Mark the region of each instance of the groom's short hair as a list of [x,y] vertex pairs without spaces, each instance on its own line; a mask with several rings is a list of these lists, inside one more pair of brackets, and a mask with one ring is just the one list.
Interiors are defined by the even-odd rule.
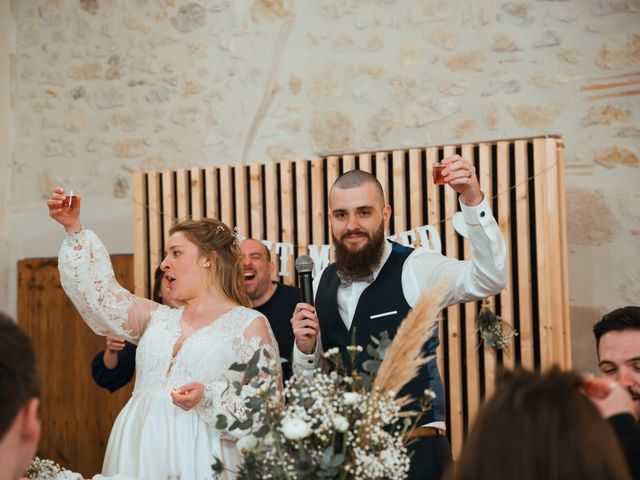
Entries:
[[25,405],[29,400],[40,396],[40,387],[39,374],[35,354],[30,340],[23,330],[7,315],[0,311],[0,440],[4,437],[21,407]]

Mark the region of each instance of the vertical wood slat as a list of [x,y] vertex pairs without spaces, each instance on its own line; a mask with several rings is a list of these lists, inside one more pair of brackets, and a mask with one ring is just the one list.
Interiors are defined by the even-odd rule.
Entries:
[[191,219],[198,220],[203,218],[205,213],[203,194],[203,170],[197,166],[190,169],[190,186],[191,208]]
[[562,244],[562,227],[559,223],[561,216],[557,214],[561,209],[561,204],[558,196],[560,179],[558,174],[556,140],[548,137],[544,142],[545,154],[547,169],[544,175],[547,180],[547,187],[545,191],[546,200],[544,204],[544,211],[551,228],[547,233],[549,244],[558,247],[549,249],[548,278],[551,295],[549,299],[551,314],[551,336],[550,334],[553,357],[553,362],[561,367],[565,366],[568,356],[565,356],[564,347],[564,337],[569,334],[564,330],[564,322],[559,322],[554,319],[563,319],[564,310],[569,298],[564,299],[564,291],[563,280],[566,276],[563,270],[563,262],[559,246]]
[[188,170],[184,169],[178,169],[176,172],[176,187],[177,209],[177,216],[180,221],[190,218],[190,195],[188,195],[189,189],[189,183]]
[[[453,455],[457,458],[462,446],[464,427],[463,407],[462,402],[462,355],[460,322],[461,318],[459,305],[447,307],[447,338],[449,362],[449,383],[448,387],[450,402],[450,419],[451,443]],[[445,190],[445,217],[448,221],[444,224],[446,243],[446,255],[452,258],[458,258],[458,236],[453,228],[450,220],[458,209],[458,195],[453,189],[447,186]],[[443,153],[445,157],[455,154],[455,146],[446,146]]]
[[273,242],[272,249],[272,258],[275,264],[274,275],[274,280],[278,279],[277,275],[280,267],[278,259],[275,250],[275,245],[280,239],[280,227],[278,221],[278,209],[277,174],[277,167],[275,163],[265,164],[265,194],[266,200],[265,204],[266,212],[266,229],[267,239]]
[[[311,242],[309,230],[310,225],[309,220],[310,216],[309,193],[309,176],[308,172],[309,162],[306,160],[296,160],[296,182],[297,192],[296,199],[297,221],[297,229],[296,234],[298,255],[308,255],[309,251],[308,246]],[[292,284],[294,279],[290,279]]]
[[250,203],[249,203],[251,211],[251,234],[252,238],[260,240],[266,238],[265,228],[263,218],[263,210],[264,206],[263,201],[263,187],[262,168],[260,164],[254,163],[250,165]]
[[[498,224],[506,246],[506,250],[505,265],[507,273],[507,284],[500,294],[500,305],[501,317],[505,323],[513,327],[514,323],[514,316],[512,294],[513,296],[513,280],[511,272],[511,222],[510,199],[510,167],[509,146],[508,142],[501,141],[497,143],[497,184]],[[515,343],[512,338],[507,349],[503,350],[503,365],[511,370],[515,364]]]
[[440,186],[434,183],[431,165],[437,162],[437,158],[438,152],[436,147],[429,147],[426,152],[427,164],[427,210],[428,216],[427,220],[428,224],[434,226],[438,233],[442,236],[443,229],[441,224],[440,205]]
[[[492,167],[492,158],[491,145],[486,143],[480,143],[479,148],[480,185],[487,201],[491,206],[493,194],[492,181],[493,176]],[[489,347],[483,342],[484,362],[484,375],[485,383],[484,388],[485,396],[488,397],[493,393],[495,385],[495,376],[497,365],[496,351]],[[489,297],[487,301],[489,308],[495,308],[495,297]]]
[[[325,188],[326,194],[327,207],[326,208],[330,209],[329,195],[330,197],[331,188],[337,179],[339,175],[339,160],[337,156],[329,156],[326,160],[326,168],[327,176]],[[329,234],[329,244],[332,245],[333,243],[333,237]],[[324,216],[325,217],[324,221],[327,222],[328,220],[326,213]],[[326,228],[330,229],[330,223],[326,224]]]
[[[552,335],[553,331],[553,321],[550,297],[556,294],[552,289],[550,275],[551,275],[550,252],[548,248],[539,248],[537,252],[538,298],[546,301],[539,301],[539,327],[541,331],[540,346],[540,360],[542,369],[547,370],[553,363],[554,356]],[[537,203],[535,215],[536,231],[536,245],[549,245],[549,231],[551,227],[545,206],[546,200],[546,191],[548,187],[548,178],[546,174],[547,162],[545,139],[534,139],[534,155],[537,160],[535,164],[535,175],[534,184]]]
[[515,142],[514,151],[515,155],[516,213],[516,232],[518,257],[517,261],[518,267],[518,287],[519,309],[518,313],[519,323],[518,340],[520,344],[521,358],[521,364],[526,368],[534,370],[533,323],[532,297],[531,286],[532,279],[531,270],[531,260],[529,204],[528,167],[527,141],[521,140]]
[[327,196],[331,187],[335,182],[339,176],[339,156],[330,156],[326,158],[327,181],[326,186]]
[[148,264],[149,272],[149,294],[154,291],[155,285],[155,275],[153,274],[163,258],[164,245],[164,241],[162,229],[162,219],[160,183],[160,176],[159,172],[148,172],[148,202],[149,208],[147,213],[149,217],[149,260]]
[[376,177],[382,186],[383,191],[386,204],[391,204],[392,200],[389,196],[389,186],[388,163],[388,156],[387,152],[377,152],[375,156],[376,173]]
[[147,211],[148,213],[146,196],[147,187],[146,183],[147,175],[142,172],[135,172],[132,179],[133,189],[132,197],[133,203],[133,230],[134,236],[133,240],[134,250],[134,293],[139,296],[148,297],[148,276],[149,260],[147,250],[148,238]]
[[248,197],[249,193],[247,190],[247,166],[243,165],[238,165],[234,167],[235,176],[234,174],[235,192],[234,198],[235,200],[235,225],[231,226],[237,227],[238,232],[241,236],[246,237],[249,235],[249,215],[250,213],[248,207],[250,205]]
[[344,155],[343,158],[343,172],[347,172],[355,169],[355,155]]
[[320,245],[325,243],[325,223],[326,221],[324,207],[324,191],[323,168],[323,161],[320,157],[311,161],[312,191],[312,203],[311,207],[312,211],[311,215],[312,235],[312,243],[315,245]]
[[230,166],[226,165],[219,168],[220,190],[220,220],[224,223],[229,226],[233,224],[233,216],[232,175]]
[[[441,236],[443,230],[441,225],[440,202],[440,186],[435,184],[433,181],[432,171],[430,167],[433,163],[437,162],[438,150],[434,147],[428,147],[426,151],[426,156],[428,168],[427,173],[427,196],[428,224],[434,226]],[[438,370],[444,377],[444,358],[443,353],[445,341],[443,337],[443,328],[441,319],[439,327],[439,333],[440,347],[437,356]]]
[[220,219],[220,209],[218,201],[218,169],[215,167],[207,167],[204,172],[205,178],[205,193],[206,197],[205,216],[208,218]]
[[373,172],[372,167],[372,157],[371,153],[364,153],[359,155],[359,169],[362,170],[372,173]]
[[[282,222],[280,230],[282,243],[294,245],[294,220],[293,175],[293,164],[291,160],[281,161],[280,167],[281,189],[280,201],[281,203],[281,214]],[[282,256],[286,262],[286,269],[289,279],[295,278],[295,265],[292,259],[294,253],[291,250],[290,255]]]
[[[425,194],[422,183],[422,173],[423,169],[422,160],[422,151],[419,149],[411,149],[409,152],[409,174],[410,202],[409,206],[410,212],[410,227],[412,230],[424,224],[424,209],[426,202]],[[419,246],[419,239],[416,235],[414,242],[414,246]]]
[[[465,316],[465,346],[466,368],[467,399],[468,417],[471,423],[475,417],[481,403],[481,391],[479,369],[479,347],[477,329],[477,302],[469,302],[463,305]],[[476,162],[474,155],[473,145],[467,145],[462,146],[462,157],[468,160],[475,166]],[[468,238],[464,240],[464,259],[468,261],[471,257],[471,245]]]
[[392,152],[393,190],[393,206],[394,232],[398,237],[397,241],[400,242],[399,234],[407,230],[407,224],[406,219],[408,206],[406,204],[406,188],[405,183],[406,175],[404,159],[405,152],[401,150],[396,150]]
[[165,240],[169,237],[169,232],[175,223],[176,219],[176,215],[175,202],[176,196],[174,180],[174,172],[168,168],[162,171],[162,194],[163,216],[163,236]]
[[561,294],[561,309],[559,313],[558,319],[563,319],[563,334],[564,368],[568,369],[572,368],[572,358],[570,316],[569,280],[568,263],[567,223],[566,216],[565,163],[565,157],[564,142],[560,139],[552,139],[556,156],[556,166],[558,209],[558,222],[557,227],[559,231],[559,243],[557,250],[560,255],[559,267],[561,270],[561,284],[560,288]]

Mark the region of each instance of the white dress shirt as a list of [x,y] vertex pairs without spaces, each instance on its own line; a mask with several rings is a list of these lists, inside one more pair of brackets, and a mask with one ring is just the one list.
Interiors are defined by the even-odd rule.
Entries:
[[[443,301],[448,305],[477,300],[496,294],[506,285],[505,261],[506,247],[498,225],[487,202],[484,198],[477,206],[469,207],[460,201],[461,212],[468,229],[468,236],[471,246],[471,260],[463,261],[445,256],[440,253],[424,248],[415,249],[406,260],[402,269],[402,289],[408,304],[413,308],[421,294],[430,290],[443,278],[449,278],[448,291]],[[347,286],[338,285],[337,300],[340,315],[347,329],[350,329],[360,296],[372,282],[360,281]],[[314,353],[307,355],[301,352],[294,342],[293,365],[295,373],[303,375],[311,375],[319,362],[322,349],[320,332]],[[391,253],[391,243],[385,242],[385,249],[380,264],[373,274],[373,282]],[[314,297],[323,272],[314,277]],[[444,422],[433,422],[428,425],[444,428]]]

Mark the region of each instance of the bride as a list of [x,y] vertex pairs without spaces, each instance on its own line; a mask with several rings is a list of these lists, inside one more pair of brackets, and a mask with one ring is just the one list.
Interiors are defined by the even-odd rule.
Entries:
[[174,309],[131,294],[117,283],[107,251],[94,232],[81,227],[79,202],[71,209],[63,207],[64,190],[57,187],[48,200],[49,215],[63,226],[67,234],[59,253],[59,267],[62,286],[88,325],[99,335],[116,334],[137,345],[135,387],[131,398],[117,417],[110,436],[103,465],[103,475],[122,474],[145,480],[163,480],[172,475],[184,480],[211,478],[213,457],[221,459],[227,468],[233,469],[241,459],[235,447],[240,432],[220,432],[214,427],[219,415],[242,418],[245,396],[252,394],[250,385],[245,385],[240,396],[229,385],[235,381],[242,382],[242,373],[229,371],[228,367],[235,362],[247,362],[258,348],[266,348],[273,358],[277,358],[277,346],[267,320],[258,312],[249,308],[250,302],[244,291],[239,265],[240,255],[235,236],[228,226],[217,220],[182,221],[171,229],[165,257],[161,265],[169,284],[171,298],[185,305]]

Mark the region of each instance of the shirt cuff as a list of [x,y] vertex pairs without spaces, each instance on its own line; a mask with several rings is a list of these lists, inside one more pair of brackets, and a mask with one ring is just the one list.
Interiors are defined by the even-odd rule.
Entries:
[[318,357],[318,341],[316,344],[314,352],[310,354],[305,354],[299,350],[296,343],[294,341],[293,356],[294,364],[299,366],[305,370],[311,370],[316,368]]
[[83,226],[82,226],[78,232],[72,232],[70,233],[65,231],[65,236],[67,239],[74,240],[83,237],[86,230]]
[[491,208],[483,192],[483,198],[480,203],[474,206],[468,206],[463,203],[460,196],[459,200],[460,207],[464,220],[467,225],[485,225],[490,222],[493,217]]

